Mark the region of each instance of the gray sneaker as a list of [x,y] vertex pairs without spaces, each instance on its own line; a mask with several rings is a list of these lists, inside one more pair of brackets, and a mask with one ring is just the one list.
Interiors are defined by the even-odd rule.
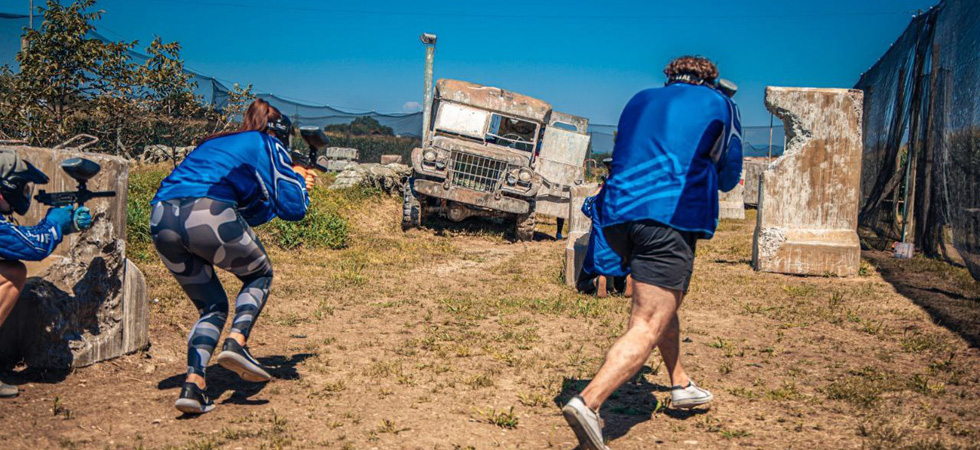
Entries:
[[17,386],[10,385],[0,382],[0,398],[5,398],[16,397],[19,392]]
[[607,450],[603,440],[601,428],[601,420],[599,414],[588,407],[585,403],[581,396],[576,395],[563,407],[562,412],[565,419],[574,432],[580,444],[580,449],[585,450]]
[[687,387],[673,386],[671,390],[671,403],[673,407],[687,409],[707,404],[713,400],[713,395],[708,391],[697,386],[691,380]]

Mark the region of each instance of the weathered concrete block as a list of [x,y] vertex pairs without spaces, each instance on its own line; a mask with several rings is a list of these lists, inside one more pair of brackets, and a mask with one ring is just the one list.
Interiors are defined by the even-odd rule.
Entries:
[[[84,366],[148,347],[148,300],[144,277],[136,267],[125,258],[126,204],[130,162],[120,158],[98,154],[27,147],[13,147],[21,157],[33,163],[51,178],[51,183],[36,188],[52,192],[76,189],[76,183],[61,170],[59,164],[65,159],[78,156],[94,160],[102,166],[102,172],[87,184],[90,190],[114,190],[118,194],[115,198],[98,199],[88,203],[94,215],[93,227],[85,232],[69,235],[50,258],[40,262],[27,264],[29,279],[19,300],[5,324],[0,329],[0,364],[15,363],[22,359],[31,367],[61,369]],[[34,224],[43,217],[48,208],[35,203],[21,223]]]
[[405,181],[411,173],[411,169],[403,164],[394,164],[382,165],[375,163],[368,163],[364,164],[350,163],[337,177],[329,189],[339,189],[362,186],[378,189],[390,194],[396,194],[401,192]]
[[719,191],[719,219],[728,219],[743,220],[745,216],[744,187],[744,180],[743,178],[735,188],[728,192],[723,192]]
[[568,222],[569,230],[566,243],[565,252],[564,277],[566,285],[575,287],[588,247],[591,225],[591,220],[580,211],[586,198],[596,193],[597,185],[590,184],[588,185],[574,186],[570,188],[570,198]]
[[359,153],[358,149],[353,148],[333,147],[328,147],[325,149],[324,156],[328,159],[353,160],[358,159]]
[[781,119],[786,126],[787,144],[785,153],[764,171],[760,191],[758,220],[753,241],[753,262],[756,269],[762,271],[809,275],[835,274],[841,276],[856,275],[860,261],[860,247],[856,230],[860,189],[863,95],[860,90],[767,87],[765,100],[767,108]]
[[403,159],[401,155],[381,155],[380,159],[380,163],[383,165],[392,164],[396,163],[401,164]]

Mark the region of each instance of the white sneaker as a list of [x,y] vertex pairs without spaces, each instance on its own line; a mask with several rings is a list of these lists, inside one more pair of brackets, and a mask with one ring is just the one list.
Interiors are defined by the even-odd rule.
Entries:
[[673,386],[671,390],[671,403],[673,407],[686,409],[710,403],[713,399],[713,395],[707,390],[700,388],[690,381],[687,387]]
[[574,432],[580,444],[580,449],[585,450],[607,450],[602,438],[601,421],[599,414],[588,407],[584,402],[581,396],[576,395],[563,407],[562,412],[565,419]]

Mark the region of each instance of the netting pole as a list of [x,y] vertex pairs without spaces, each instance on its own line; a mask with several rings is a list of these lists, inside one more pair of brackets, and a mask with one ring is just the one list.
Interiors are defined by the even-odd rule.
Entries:
[[773,133],[773,115],[774,114],[770,113],[769,136],[768,160],[770,164],[772,160]]
[[424,33],[419,37],[426,48],[426,55],[424,73],[423,110],[423,128],[422,133],[423,143],[427,141],[429,135],[433,97],[433,73],[434,55],[436,40],[436,36],[432,34]]
[[33,7],[33,0],[30,0],[29,5],[29,27],[32,31],[33,29],[33,12],[34,8]]

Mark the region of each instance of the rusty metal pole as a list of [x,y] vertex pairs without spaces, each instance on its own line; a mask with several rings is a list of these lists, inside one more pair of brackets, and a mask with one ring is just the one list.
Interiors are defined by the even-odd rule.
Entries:
[[430,130],[433,96],[433,70],[435,46],[437,38],[435,34],[423,33],[420,37],[421,41],[426,47],[426,56],[424,72],[423,112],[423,126],[422,135],[423,143],[428,141]]
[[30,3],[29,10],[29,28],[33,30],[33,9],[34,11],[33,4],[34,4],[33,0],[30,0],[29,5]]

